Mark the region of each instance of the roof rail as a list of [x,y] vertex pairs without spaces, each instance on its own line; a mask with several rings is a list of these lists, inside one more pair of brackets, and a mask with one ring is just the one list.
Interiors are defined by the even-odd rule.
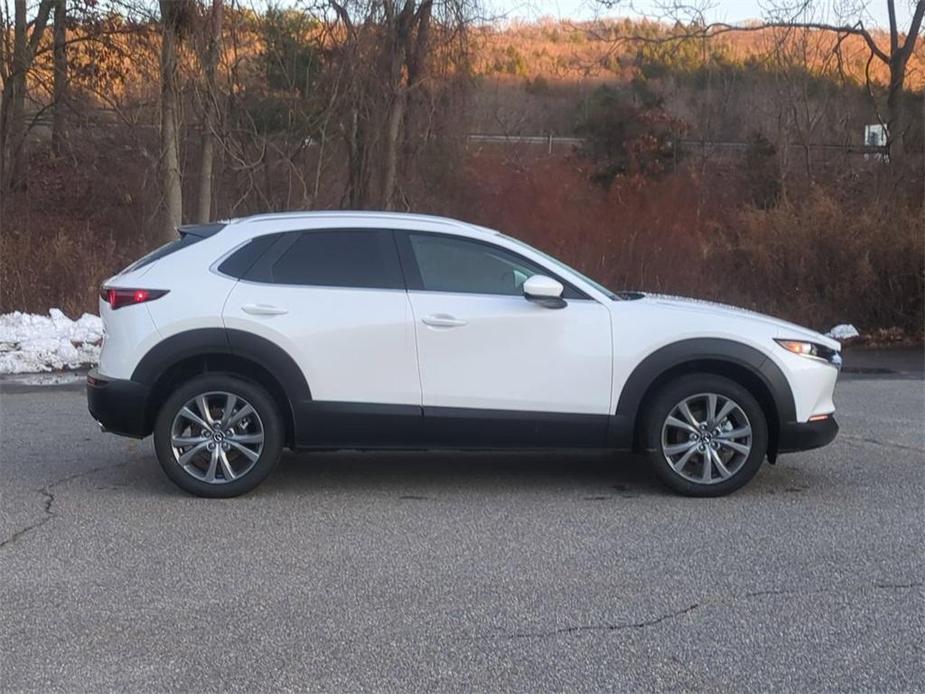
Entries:
[[259,214],[240,219],[235,221],[250,222],[270,221],[284,219],[338,217],[343,218],[360,217],[403,220],[410,221],[427,221],[457,227],[469,227],[470,225],[463,221],[441,216],[404,212],[332,210],[318,210],[316,211],[294,211]]

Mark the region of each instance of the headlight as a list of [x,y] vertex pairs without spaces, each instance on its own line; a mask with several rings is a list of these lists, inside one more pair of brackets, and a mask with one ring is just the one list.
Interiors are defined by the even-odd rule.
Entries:
[[818,359],[838,368],[842,366],[842,358],[839,352],[819,344],[806,341],[781,339],[774,339],[778,344],[789,352],[802,356]]

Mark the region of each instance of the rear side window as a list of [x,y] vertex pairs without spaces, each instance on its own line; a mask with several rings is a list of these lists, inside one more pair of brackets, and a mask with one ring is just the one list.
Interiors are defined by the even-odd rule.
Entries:
[[137,270],[186,247],[188,247],[202,240],[202,238],[190,234],[186,234],[157,248],[134,262],[123,270],[121,274]]
[[404,289],[404,283],[395,243],[390,230],[339,230],[302,232],[272,265],[270,273],[272,283],[314,286],[396,289]]
[[122,274],[139,269],[180,250],[190,246],[221,231],[227,224],[219,222],[220,223],[199,224],[182,226],[178,230],[180,237],[163,245],[140,258],[123,270],[120,274]]
[[276,241],[280,238],[281,234],[269,234],[261,236],[252,239],[225,259],[217,268],[220,273],[236,278],[243,278],[251,268],[272,245]]

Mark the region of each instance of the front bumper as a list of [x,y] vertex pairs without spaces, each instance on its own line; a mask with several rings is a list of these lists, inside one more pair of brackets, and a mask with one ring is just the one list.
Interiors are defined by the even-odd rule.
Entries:
[[834,418],[830,416],[822,420],[803,423],[786,423],[781,428],[778,446],[778,452],[783,453],[808,450],[821,447],[830,443],[836,436],[840,428]]
[[151,433],[148,422],[147,409],[149,390],[147,386],[130,380],[112,379],[101,375],[95,370],[90,370],[87,379],[87,392],[88,408],[94,419],[98,421],[104,430],[121,435],[137,438],[142,438]]

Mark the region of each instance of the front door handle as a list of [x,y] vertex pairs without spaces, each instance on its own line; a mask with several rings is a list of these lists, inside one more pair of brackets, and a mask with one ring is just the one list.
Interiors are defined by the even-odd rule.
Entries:
[[248,314],[257,315],[280,315],[288,313],[288,309],[266,304],[248,304],[243,306],[242,305],[242,310]]
[[458,327],[467,325],[467,320],[459,319],[447,314],[434,314],[425,317],[421,320],[424,324],[434,327]]

